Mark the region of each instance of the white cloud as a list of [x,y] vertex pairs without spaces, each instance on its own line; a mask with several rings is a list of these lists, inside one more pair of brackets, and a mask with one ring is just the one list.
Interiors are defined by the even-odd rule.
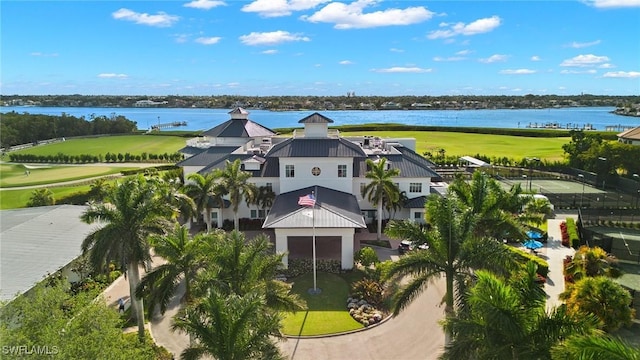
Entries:
[[535,55],[533,56],[532,56],[530,60],[533,61],[541,61],[541,58],[539,56]]
[[271,49],[269,50],[262,51],[262,54],[270,55],[277,54],[279,50]]
[[432,71],[432,69],[428,69],[417,67],[393,67],[389,68],[377,69],[373,69],[370,71],[381,73],[428,73]]
[[319,5],[331,1],[329,0],[256,0],[248,4],[243,6],[241,11],[258,13],[261,17],[279,17],[291,15],[293,11],[299,11],[311,9]]
[[594,69],[584,70],[568,70],[566,69],[561,71],[560,70],[560,74],[594,74],[598,72]]
[[195,42],[205,45],[209,45],[216,44],[221,40],[221,37],[200,37],[196,39],[195,38]]
[[495,54],[487,58],[483,58],[479,59],[480,62],[485,63],[503,62],[507,60],[508,56],[507,55],[499,54]]
[[600,68],[607,69],[614,68],[616,67],[612,64],[609,63],[605,63],[598,66]]
[[310,41],[310,38],[303,36],[299,34],[293,34],[286,31],[281,31],[280,31],[257,33],[259,32],[253,32],[247,35],[243,35],[239,37],[240,40],[243,44],[252,46],[259,45],[275,45],[287,42],[305,41],[306,42]]
[[537,72],[536,70],[528,69],[504,69],[506,70],[502,70],[498,73],[502,74],[511,75],[518,75],[533,74]]
[[199,9],[208,10],[219,6],[223,6],[227,4],[223,1],[211,0],[194,0],[190,2],[183,5],[185,7],[195,8]]
[[29,55],[39,57],[58,57],[58,53],[48,53],[50,54],[38,52],[33,52]]
[[124,74],[108,73],[102,73],[97,75],[100,78],[116,78],[123,79],[128,78],[128,75]]
[[344,61],[340,61],[339,64],[342,65],[350,65],[355,64],[352,61],[348,60],[342,60]]
[[160,11],[157,15],[152,15],[145,13],[138,13],[131,10],[124,8],[122,8],[112,13],[112,18],[119,20],[131,21],[137,24],[160,27],[170,27],[179,20],[179,16],[170,15]]
[[394,48],[390,48],[389,51],[394,52],[401,53],[405,51],[402,49]]
[[594,40],[596,41],[580,43],[576,42],[573,42],[565,46],[575,48],[583,48],[596,45],[601,43],[601,40]]
[[437,56],[433,58],[433,61],[440,62],[446,62],[461,61],[466,59],[465,57],[459,56],[448,57],[444,58],[445,57],[439,57]]
[[454,54],[462,56],[467,55],[473,52],[470,50],[462,50],[457,52]]
[[511,90],[511,91],[516,92],[520,92],[523,90],[520,88],[514,88],[512,89]]
[[587,4],[599,8],[610,8],[631,7],[640,7],[640,0],[582,0]]
[[626,71],[619,71],[615,72],[608,72],[603,75],[603,77],[610,78],[640,78],[640,72],[636,71],[624,72]]
[[609,58],[606,56],[598,56],[591,54],[585,55],[579,55],[570,59],[564,60],[559,66],[574,67],[586,67],[598,65],[598,64],[608,62]]
[[493,17],[479,19],[467,24],[460,22],[453,24],[445,23],[441,23],[439,27],[449,27],[449,29],[443,30],[436,30],[429,33],[428,38],[431,39],[436,39],[453,37],[459,35],[463,35],[467,36],[490,32],[502,24],[499,16],[491,16]]
[[176,43],[185,43],[188,41],[189,37],[189,35],[185,34],[176,34],[178,35],[174,35]]
[[369,6],[378,4],[378,0],[360,0],[347,4],[336,2],[332,2],[312,15],[300,17],[304,20],[316,23],[320,22],[327,23],[334,23],[336,29],[345,29],[368,28],[388,26],[409,25],[423,22],[432,18],[436,14],[423,7],[409,7],[404,9],[392,8],[368,13],[364,13],[365,8]]

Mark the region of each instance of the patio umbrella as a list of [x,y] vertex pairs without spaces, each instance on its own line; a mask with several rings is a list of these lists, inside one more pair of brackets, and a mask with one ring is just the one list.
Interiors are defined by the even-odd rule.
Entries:
[[540,241],[529,239],[531,240],[528,240],[523,243],[524,247],[528,249],[535,250],[540,248],[544,246],[543,245]]

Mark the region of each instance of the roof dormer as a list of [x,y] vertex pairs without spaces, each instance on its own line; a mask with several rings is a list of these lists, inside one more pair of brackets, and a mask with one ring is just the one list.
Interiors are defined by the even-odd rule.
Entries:
[[324,138],[328,137],[328,124],[334,122],[334,121],[316,112],[300,120],[299,123],[304,124],[304,137],[309,138]]
[[231,119],[236,120],[236,119],[240,120],[244,120],[248,119],[249,112],[241,107],[237,107],[228,113],[231,117]]

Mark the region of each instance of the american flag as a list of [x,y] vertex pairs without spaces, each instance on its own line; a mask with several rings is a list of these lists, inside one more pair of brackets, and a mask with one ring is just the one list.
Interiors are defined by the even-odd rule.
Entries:
[[315,198],[313,194],[313,193],[303,196],[299,197],[299,199],[298,204],[304,206],[311,206],[311,207],[315,206],[316,199]]

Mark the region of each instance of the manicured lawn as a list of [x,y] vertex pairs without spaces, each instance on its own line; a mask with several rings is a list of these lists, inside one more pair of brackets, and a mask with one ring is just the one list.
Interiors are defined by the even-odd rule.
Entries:
[[[176,152],[186,145],[186,139],[182,137],[172,136],[138,135],[127,135],[123,136],[106,136],[94,138],[72,139],[62,142],[51,144],[36,146],[32,148],[14,152],[18,154],[53,155],[60,153],[68,155],[76,155],[89,154],[97,156],[101,155],[104,156],[107,152],[116,153],[139,155],[145,152],[149,154],[162,154],[166,153],[171,154]],[[8,161],[8,156],[5,156],[5,161]]]
[[[56,165],[46,166],[48,165],[39,166],[28,164],[0,164],[0,187],[5,188],[24,186],[41,185],[107,175],[113,174],[117,174],[124,170],[135,169],[135,167],[120,167],[98,166],[87,165],[79,166],[60,166]],[[25,171],[29,171],[29,175],[25,175]]]
[[526,157],[535,157],[547,160],[563,160],[563,153],[562,146],[570,141],[570,137],[546,138],[464,133],[444,132],[434,132],[386,131],[368,132],[341,132],[343,136],[360,135],[368,135],[377,136],[384,139],[389,137],[416,138],[416,152],[421,155],[428,150],[436,156],[440,148],[445,149],[445,155],[472,156],[477,154],[486,155],[490,157],[505,157],[519,159]]
[[[20,190],[4,190],[0,191],[0,210],[23,208],[25,207],[32,194],[35,189],[24,189]],[[79,192],[85,192],[90,189],[90,185],[85,185],[81,186],[57,187],[52,187],[48,188],[54,193],[54,198],[58,199],[67,195]]]
[[317,283],[322,292],[317,295],[310,295],[307,290],[313,287],[313,275],[309,273],[293,279],[293,292],[301,296],[306,302],[308,310],[287,315],[283,321],[283,333],[289,335],[313,335],[330,334],[363,328],[363,325],[355,321],[349,314],[346,308],[346,303],[349,292],[349,284],[341,277],[335,274],[317,273]]

